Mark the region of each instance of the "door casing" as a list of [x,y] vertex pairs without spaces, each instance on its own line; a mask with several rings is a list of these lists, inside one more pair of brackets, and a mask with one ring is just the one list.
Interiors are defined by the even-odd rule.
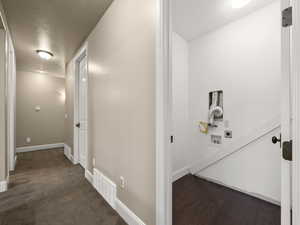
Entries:
[[[290,57],[291,69],[291,82],[292,86],[291,90],[292,94],[292,131],[293,147],[292,176],[292,224],[300,224],[300,161],[300,124],[300,62],[300,0],[291,0],[290,4],[293,8],[293,24],[291,27],[291,47],[292,45]],[[284,3],[289,0],[280,0]]]
[[[89,44],[85,43],[75,56],[74,61],[75,66],[74,73],[75,71],[74,82],[74,119],[73,123],[74,133],[73,143],[74,149],[74,163],[77,164],[79,163],[79,156],[80,152],[79,145],[79,130],[76,126],[79,120],[79,65],[82,59],[85,57],[87,58],[87,68],[88,66],[88,45]],[[88,141],[88,107],[86,108],[87,116],[87,122],[86,126],[87,138],[87,143]],[[87,168],[88,154],[89,156],[88,150],[87,148],[86,151],[86,161],[84,166],[85,170]],[[87,84],[87,93],[88,91],[88,79],[86,80]],[[87,100],[88,102],[88,98],[87,96]],[[88,142],[87,145],[85,146],[88,146]],[[88,67],[87,70],[88,72]],[[88,105],[87,103],[86,106]]]

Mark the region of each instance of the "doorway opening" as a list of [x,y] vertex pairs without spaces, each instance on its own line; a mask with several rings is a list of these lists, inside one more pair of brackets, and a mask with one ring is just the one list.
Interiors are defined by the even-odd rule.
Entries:
[[290,191],[291,179],[290,162],[282,157],[280,145],[280,133],[284,133],[284,140],[289,138],[282,127],[282,107],[281,96],[282,84],[282,49],[281,5],[279,0],[269,1],[250,1],[241,7],[235,7],[234,1],[216,1],[212,2],[196,1],[190,2],[175,0],[172,4],[172,30],[171,34],[172,78],[171,86],[172,106],[171,114],[172,118],[171,132],[174,137],[174,142],[171,147],[172,162],[173,210],[173,225],[206,223],[210,224],[235,224],[252,223],[290,224],[291,195]]

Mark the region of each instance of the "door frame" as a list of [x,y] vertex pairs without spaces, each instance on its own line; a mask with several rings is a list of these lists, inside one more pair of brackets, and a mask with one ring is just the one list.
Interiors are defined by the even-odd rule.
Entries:
[[17,158],[16,153],[16,64],[15,51],[9,30],[5,21],[5,16],[0,11],[0,19],[3,25],[3,29],[5,33],[5,64],[6,96],[6,116],[7,122],[6,126],[7,156],[7,162],[8,166],[7,167],[8,171],[14,171],[16,163]]
[[[156,100],[156,176],[156,225],[172,225],[172,189],[171,150],[170,140],[171,130],[171,107],[172,93],[171,89],[172,73],[171,65],[172,59],[171,53],[172,49],[171,4],[171,0],[156,0],[157,5],[156,26]],[[296,0],[291,0],[291,4],[293,8],[293,17],[292,42],[293,50],[291,55],[292,57],[291,78],[293,102],[292,112],[293,118],[292,122],[293,132],[293,137],[292,188],[292,224],[300,224],[300,191],[300,157],[300,128],[300,5],[300,1]],[[286,4],[288,0],[281,0],[282,5]]]
[[6,72],[7,76],[7,109],[8,131],[8,154],[9,171],[14,171],[16,163],[16,62],[15,55],[13,45],[11,40],[7,31],[6,30],[7,48],[7,59],[6,57],[7,68]]
[[300,4],[299,0],[292,0],[291,4],[293,8],[293,15],[292,36],[291,43],[292,47],[291,60],[291,84],[294,86],[291,88],[293,97],[292,100],[293,102],[292,113],[293,141],[293,147],[292,178],[292,197],[293,195],[292,204],[292,224],[300,224],[300,162],[300,151],[299,153],[300,145],[300,84],[300,24]]
[[172,51],[171,40],[172,36],[171,19],[171,0],[156,0],[156,13],[155,17],[156,21],[156,64],[155,87],[155,138],[156,160],[156,225],[172,225],[172,176],[171,153],[171,145],[170,138],[172,123],[172,91],[171,87],[172,81],[172,75],[171,64],[172,60],[171,55]]
[[[291,47],[290,49],[291,41],[291,27],[282,27],[280,24],[281,34],[281,97],[280,101],[281,121],[281,142],[286,142],[291,141],[293,132],[291,132],[291,120],[292,114],[291,109],[292,99],[293,93],[291,93],[291,86],[292,82],[291,75]],[[292,197],[291,193],[292,189],[291,170],[291,162],[286,160],[281,157],[281,208],[281,225],[291,225],[291,217]],[[291,6],[290,0],[281,0],[281,4],[280,9],[281,12],[285,9]],[[281,147],[281,151],[283,151],[282,146]]]
[[[74,158],[74,164],[78,164],[79,162],[79,131],[76,125],[78,123],[79,119],[79,64],[82,59],[82,58],[87,57],[87,64],[86,66],[88,67],[88,45],[86,42],[79,50],[75,57],[74,58],[74,104],[73,127],[73,138]],[[87,99],[87,147],[88,145],[88,139],[89,141],[88,134],[88,96]],[[84,167],[85,170],[87,167],[88,155],[89,157],[88,149],[86,149],[86,161]],[[87,80],[87,94],[88,92],[88,78]],[[88,72],[88,68],[87,69]]]

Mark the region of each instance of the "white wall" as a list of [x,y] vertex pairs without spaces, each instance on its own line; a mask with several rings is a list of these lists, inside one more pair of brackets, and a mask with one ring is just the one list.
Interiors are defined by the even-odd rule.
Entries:
[[[186,147],[187,151],[173,158],[187,157],[187,164],[191,166],[211,158],[223,151],[225,146],[236,143],[243,137],[247,138],[248,134],[278,117],[280,105],[280,11],[279,2],[275,2],[245,17],[189,42],[189,114],[188,131],[189,137]],[[279,145],[274,146],[271,142],[271,135],[279,135],[279,130],[274,130],[247,146],[240,151],[203,171],[197,175],[206,177],[253,194],[257,194],[276,201],[280,201],[280,154]],[[210,130],[209,135],[201,134],[196,124],[201,120],[207,121],[208,107],[208,92],[220,89],[224,91],[224,120],[229,121],[229,129],[233,131],[233,139],[223,139],[222,146],[217,146],[210,143],[210,134],[224,134],[224,123],[219,124],[218,129]]]
[[173,33],[173,59],[172,67],[173,75],[172,79],[173,97],[173,134],[175,137],[175,141],[173,145],[172,151],[173,153],[172,157],[173,167],[173,173],[178,174],[184,173],[187,165],[187,159],[186,154],[189,151],[187,143],[188,143],[188,103],[188,44],[182,37],[175,33]]

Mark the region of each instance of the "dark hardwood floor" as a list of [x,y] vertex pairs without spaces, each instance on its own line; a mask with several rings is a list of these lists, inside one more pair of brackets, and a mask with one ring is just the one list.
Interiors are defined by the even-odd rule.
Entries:
[[187,175],[173,183],[173,225],[280,225],[280,207],[231,189],[212,183],[191,175]]

